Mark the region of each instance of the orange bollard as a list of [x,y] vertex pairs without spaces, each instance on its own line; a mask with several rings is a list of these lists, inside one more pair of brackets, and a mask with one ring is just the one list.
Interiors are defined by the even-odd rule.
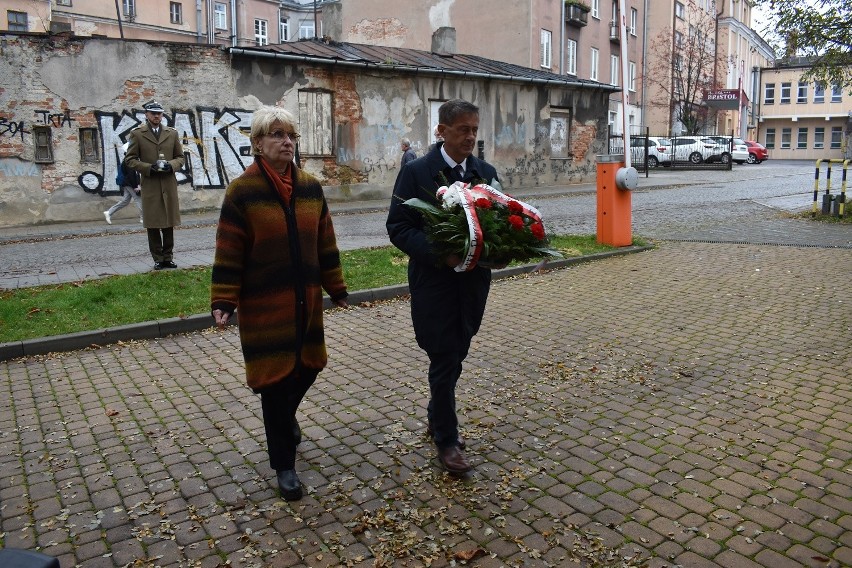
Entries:
[[623,155],[598,155],[597,160],[597,242],[614,246],[630,246],[632,242],[631,191],[618,188],[616,181],[616,174],[620,168],[624,168]]

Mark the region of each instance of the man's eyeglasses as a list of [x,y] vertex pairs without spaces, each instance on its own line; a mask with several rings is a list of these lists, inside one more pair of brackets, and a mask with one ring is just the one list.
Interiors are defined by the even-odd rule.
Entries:
[[277,140],[282,140],[288,138],[295,143],[299,140],[300,136],[301,135],[291,132],[278,131],[268,132],[267,136]]

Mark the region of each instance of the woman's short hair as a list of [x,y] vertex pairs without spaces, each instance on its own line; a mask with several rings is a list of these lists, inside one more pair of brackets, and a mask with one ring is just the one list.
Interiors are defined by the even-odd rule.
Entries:
[[286,131],[298,134],[296,127],[295,117],[288,111],[282,107],[272,106],[264,106],[254,112],[252,119],[250,137],[252,144],[251,151],[252,155],[258,155],[258,150],[254,143],[262,137],[270,132],[273,124],[280,123]]

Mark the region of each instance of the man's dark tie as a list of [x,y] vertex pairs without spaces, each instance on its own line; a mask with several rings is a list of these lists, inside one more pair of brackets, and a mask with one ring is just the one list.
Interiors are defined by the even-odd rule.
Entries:
[[463,167],[459,164],[458,164],[453,168],[456,178],[457,181],[463,181],[464,175],[464,171]]

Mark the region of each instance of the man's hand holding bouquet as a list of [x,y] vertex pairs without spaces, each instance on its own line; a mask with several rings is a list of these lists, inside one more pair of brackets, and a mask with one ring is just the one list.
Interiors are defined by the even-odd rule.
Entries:
[[423,215],[426,233],[438,256],[444,258],[456,256],[462,260],[454,269],[459,272],[472,270],[477,265],[489,268],[504,266],[513,261],[522,261],[544,257],[563,257],[558,251],[551,249],[539,212],[533,207],[502,193],[499,182],[493,181],[491,185],[484,183],[475,184],[459,182],[440,187],[436,193],[440,207],[419,198],[412,198],[403,203],[417,210]]

